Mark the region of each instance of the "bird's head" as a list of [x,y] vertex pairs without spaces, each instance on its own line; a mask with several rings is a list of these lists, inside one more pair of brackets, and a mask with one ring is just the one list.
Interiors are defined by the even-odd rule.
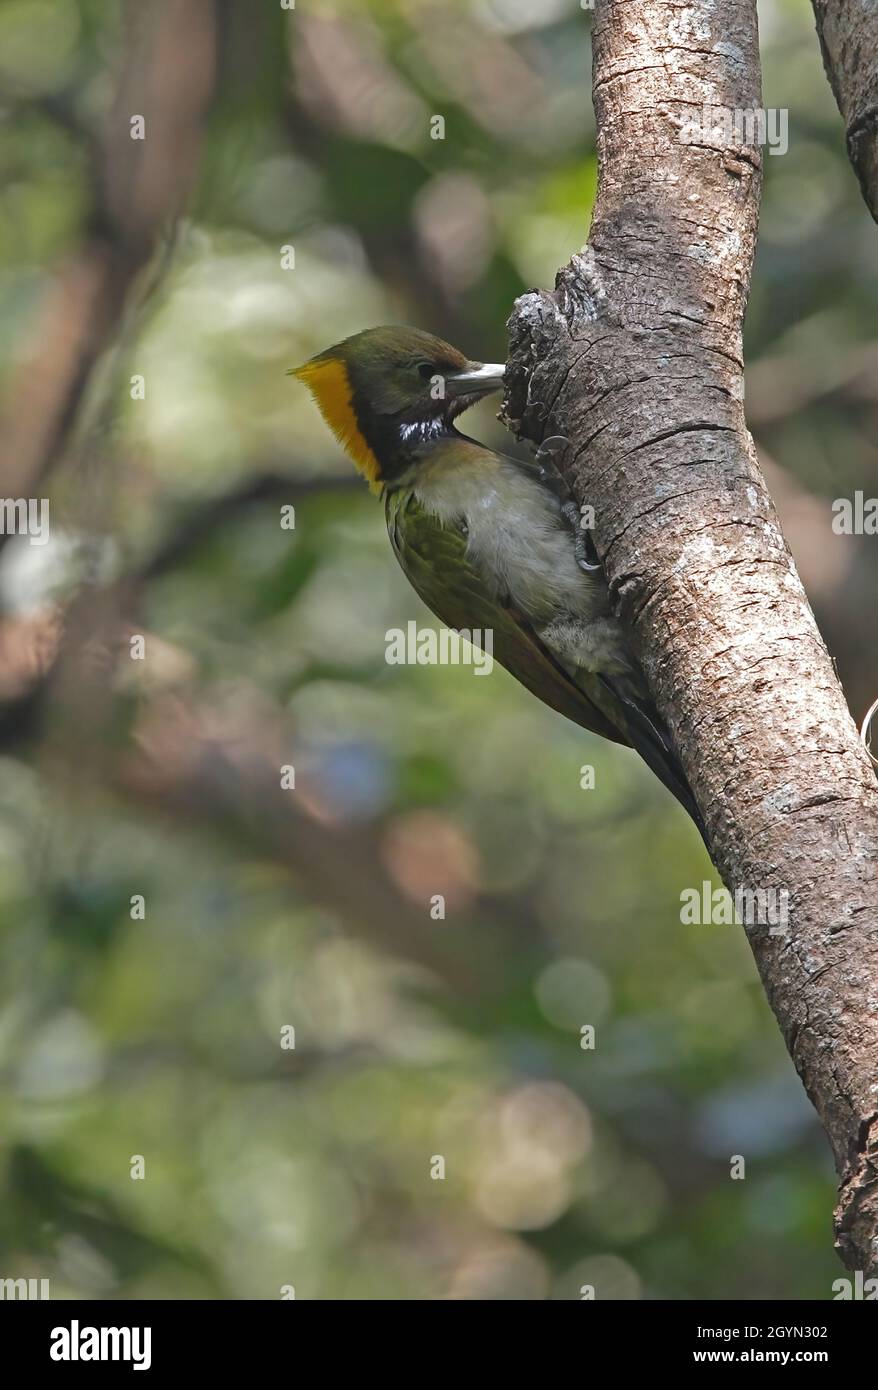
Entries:
[[504,365],[473,362],[445,341],[420,330],[401,327],[378,327],[361,332],[325,350],[291,373],[309,387],[329,427],[376,492],[408,469],[416,446],[449,431],[455,417],[485,395],[502,387]]

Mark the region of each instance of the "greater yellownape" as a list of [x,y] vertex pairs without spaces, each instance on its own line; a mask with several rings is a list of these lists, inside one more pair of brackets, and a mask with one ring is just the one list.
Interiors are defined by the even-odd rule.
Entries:
[[704,833],[703,822],[668,733],[652,701],[643,673],[611,608],[606,581],[600,567],[584,560],[576,523],[548,470],[536,461],[521,461],[499,454],[458,432],[454,422],[471,404],[502,386],[505,365],[474,362],[443,340],[411,327],[377,327],[360,332],[318,354],[292,373],[308,386],[330,428],[376,494],[383,496],[388,533],[395,554],[411,585],[441,621],[450,628],[493,632],[493,656],[534,695],[586,729],[635,748]]

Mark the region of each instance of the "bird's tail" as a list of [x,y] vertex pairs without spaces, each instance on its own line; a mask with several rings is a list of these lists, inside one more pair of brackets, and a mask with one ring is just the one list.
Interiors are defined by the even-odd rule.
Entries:
[[640,755],[654,773],[686,810],[708,847],[706,827],[667,730],[651,699],[624,677],[609,677],[598,674],[597,679],[611,697],[611,704],[624,721],[621,730],[630,744]]

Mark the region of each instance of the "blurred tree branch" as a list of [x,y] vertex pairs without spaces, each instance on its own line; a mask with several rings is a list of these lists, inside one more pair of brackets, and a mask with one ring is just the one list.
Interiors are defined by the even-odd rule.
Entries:
[[437,926],[429,920],[429,902],[416,903],[400,889],[388,872],[381,851],[381,825],[337,822],[321,808],[319,788],[298,777],[295,791],[281,789],[281,766],[295,762],[295,738],[283,717],[252,690],[250,706],[241,698],[233,711],[222,711],[169,695],[145,704],[128,750],[107,769],[107,784],[137,803],[188,826],[220,835],[237,855],[275,862],[288,871],[305,900],[320,904],[339,916],[348,928],[378,948],[422,966],[457,994],[483,1000],[492,974],[486,963],[503,957],[504,924],[483,902],[475,942],[471,914]]
[[747,929],[767,995],[800,1075],[830,1138],[840,1179],[836,1245],[848,1265],[865,1270],[878,1269],[878,1012],[878,789],[786,545],[747,430],[742,403],[742,327],[755,249],[762,168],[761,150],[693,129],[691,113],[721,106],[733,114],[762,106],[755,0],[696,0],[684,9],[669,0],[603,0],[595,12],[593,89],[598,127],[599,188],[588,245],[558,274],[554,294],[533,292],[518,299],[511,319],[506,418],[512,429],[535,442],[561,435],[567,444],[557,460],[580,504],[594,507],[596,547],[706,819],[713,857],[729,887],[789,894],[789,929],[774,935],[766,922]]
[[[529,979],[542,950],[531,915],[481,897],[438,927],[429,919],[429,901],[416,902],[395,882],[382,853],[384,828],[380,822],[340,822],[322,803],[319,785],[299,776],[295,791],[281,788],[281,767],[296,762],[295,726],[254,688],[240,684],[224,701],[197,687],[189,672],[173,662],[164,680],[152,660],[148,677],[157,689],[130,689],[127,607],[136,596],[140,580],[134,575],[104,590],[84,590],[50,633],[41,631],[43,667],[17,698],[0,706],[0,752],[20,755],[31,750],[44,774],[77,795],[119,796],[198,835],[218,838],[238,857],[276,863],[286,870],[305,901],[322,904],[371,945],[425,968],[463,1001],[483,1002],[513,973]],[[30,623],[15,639],[18,656],[4,665],[4,679],[26,682],[35,670]],[[518,949],[509,956],[510,931],[517,927]],[[138,629],[153,649],[159,638]],[[13,637],[7,635],[0,649],[8,656]]]
[[[236,847],[284,863],[314,900],[325,903],[384,947],[425,965],[463,991],[474,986],[472,942],[463,954],[452,945],[464,939],[458,928],[428,933],[429,915],[406,898],[382,865],[375,832],[330,825],[292,803],[280,787],[281,746],[290,739],[279,713],[267,711],[226,738],[206,709],[165,695],[138,708],[135,743],[107,736],[124,715],[112,685],[139,596],[148,582],[180,564],[213,532],[250,505],[357,487],[356,477],[299,481],[279,470],[267,469],[185,516],[147,561],[104,589],[86,585],[64,611],[5,620],[0,630],[0,746],[7,752],[33,752],[47,772],[89,765],[93,779],[164,813],[227,834]],[[83,243],[57,274],[37,327],[35,353],[20,370],[0,435],[0,464],[8,494],[31,495],[60,462],[99,358],[120,335],[139,278],[153,258],[161,236],[180,214],[197,176],[202,124],[214,84],[216,19],[214,0],[165,0],[157,6],[128,8],[127,48],[113,108],[99,137],[80,119],[74,103],[66,98],[40,98],[37,103],[87,148],[92,196]],[[130,117],[144,116],[146,139],[130,139]],[[162,256],[149,287],[167,266]]]
[[[51,782],[99,797],[120,797],[195,834],[219,839],[235,856],[281,865],[305,901],[321,904],[373,946],[422,967],[447,986],[462,1006],[478,1007],[514,975],[529,980],[543,951],[531,913],[481,896],[447,922],[431,923],[428,901],[415,902],[394,879],[381,852],[385,827],[378,821],[344,823],[322,805],[319,787],[300,777],[295,791],[281,789],[281,768],[297,761],[294,723],[253,687],[239,683],[230,700],[215,699],[182,652],[147,631],[137,614],[150,582],[186,561],[199,543],[249,505],[349,490],[356,478],[299,481],[268,470],[190,514],[145,562],[104,587],[84,585],[64,610],[7,620],[0,627],[0,754],[32,758]],[[142,685],[128,648],[134,622],[152,652]],[[515,953],[508,950],[512,931],[519,938]]]
[[166,536],[153,554],[136,573],[137,584],[143,584],[183,563],[212,533],[237,517],[249,507],[272,501],[280,505],[287,504],[298,505],[305,497],[362,491],[360,480],[350,471],[337,477],[300,478],[281,468],[275,469],[269,467],[258,469],[235,487],[189,511]]
[[848,155],[859,180],[863,196],[874,219],[878,222],[878,6],[849,0],[812,0],[825,69],[845,125]]
[[[49,101],[48,114],[82,138],[90,164],[91,200],[83,242],[59,269],[44,302],[31,347],[17,374],[0,427],[0,473],[8,496],[35,496],[50,470],[56,468],[101,354],[110,346],[126,311],[134,283],[151,258],[163,229],[180,214],[197,172],[201,127],[214,83],[214,0],[164,0],[148,7],[130,3],[127,10],[127,45],[114,103],[100,138],[79,121],[69,101]],[[144,117],[145,139],[132,139],[131,117]]]

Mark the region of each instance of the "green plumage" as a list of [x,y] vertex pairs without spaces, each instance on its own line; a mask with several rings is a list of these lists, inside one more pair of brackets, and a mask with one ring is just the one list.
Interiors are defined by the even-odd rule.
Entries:
[[444,625],[455,630],[491,632],[491,655],[540,700],[584,728],[637,750],[704,832],[703,823],[676,754],[621,625],[613,614],[604,577],[598,564],[583,563],[577,519],[543,468],[505,457],[460,434],[453,423],[462,410],[502,383],[503,366],[471,362],[450,345],[417,330],[384,328],[358,333],[299,368],[328,421],[374,488],[383,491],[388,532],[395,555],[413,588]]
[[467,536],[459,526],[444,524],[427,512],[411,490],[400,489],[386,493],[385,508],[390,543],[408,580],[425,603],[446,626],[456,629],[490,629],[493,633],[493,656],[535,696],[578,724],[621,744],[629,741],[600,710],[599,677],[582,674],[575,682],[541,641],[523,614],[507,599],[493,597],[467,554]]
[[585,729],[637,750],[661,781],[676,796],[704,835],[703,821],[669,739],[641,677],[625,675],[610,676],[580,668],[569,671],[542,640],[523,612],[507,597],[493,594],[468,553],[468,535],[462,526],[441,521],[422,505],[412,488],[398,488],[385,494],[386,523],[392,548],[411,586],[444,625],[454,629],[490,629],[493,635],[493,657],[537,698]]

